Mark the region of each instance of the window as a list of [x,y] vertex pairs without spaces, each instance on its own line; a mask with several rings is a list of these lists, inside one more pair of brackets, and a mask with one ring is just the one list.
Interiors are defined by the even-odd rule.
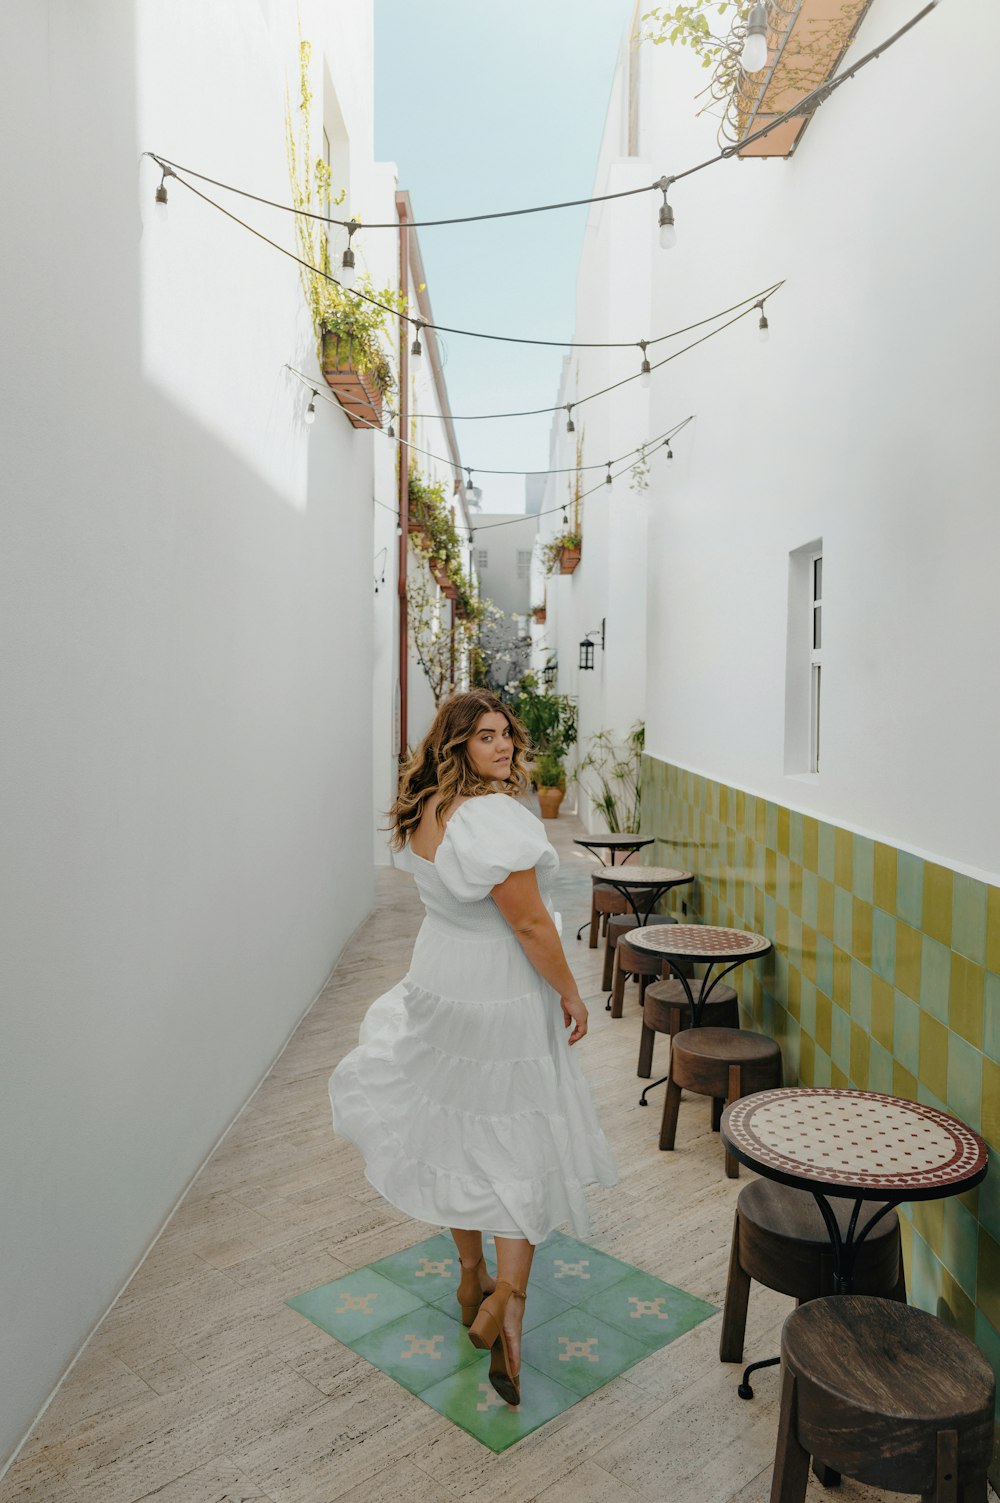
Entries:
[[532,557],[532,550],[518,550],[517,555],[517,576],[518,580],[529,580]]
[[820,769],[821,744],[823,617],[823,540],[815,540],[789,553],[787,639],[786,646],[785,743],[785,773],[791,775],[816,775]]
[[481,571],[487,569],[488,565],[488,550],[484,548],[477,548],[475,552],[476,570]]
[[810,772],[818,772],[820,763],[822,637],[822,580],[823,558],[821,552],[813,554],[810,561],[811,598],[810,703]]

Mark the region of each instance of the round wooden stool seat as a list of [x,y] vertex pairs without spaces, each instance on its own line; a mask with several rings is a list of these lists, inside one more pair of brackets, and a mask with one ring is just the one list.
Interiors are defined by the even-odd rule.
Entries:
[[[736,1206],[719,1352],[722,1362],[742,1362],[749,1293],[752,1280],[804,1303],[834,1293],[834,1268],[829,1233],[812,1193],[759,1178],[741,1190]],[[898,1214],[893,1210],[887,1212],[858,1246],[852,1270],[854,1292],[907,1302]],[[845,1241],[855,1202],[848,1198],[828,1197]],[[864,1221],[878,1213],[884,1203],[872,1201],[865,1204]]]
[[970,1339],[921,1309],[865,1295],[839,1295],[813,1300],[793,1312],[784,1323],[781,1344],[782,1382],[781,1407],[771,1495],[772,1503],[800,1503],[805,1498],[810,1454],[821,1464],[865,1484],[899,1492],[921,1494],[926,1503],[986,1503],[988,1465],[993,1443],[994,1375],[984,1355]]
[[[643,1000],[643,1014],[637,1074],[640,1078],[650,1078],[652,1071],[653,1052],[656,1032],[672,1037],[691,1026],[691,1007],[681,982],[676,977],[657,981],[647,986]],[[709,999],[702,1010],[703,1026],[739,1027],[738,999],[735,990],[723,982],[713,988]]]
[[[780,1049],[774,1040],[756,1032],[723,1027],[687,1028],[672,1039],[660,1141],[660,1149],[673,1150],[682,1088],[713,1099],[712,1126],[717,1131],[724,1105],[757,1091],[781,1086],[782,1064]],[[738,1178],[740,1165],[728,1149],[725,1154],[726,1177]]]
[[622,1017],[625,983],[631,975],[639,980],[639,1003],[642,1008],[646,989],[650,981],[671,974],[671,961],[665,956],[638,949],[629,944],[625,937],[619,937],[615,948],[610,1002],[612,1017]]
[[592,889],[592,900],[589,930],[588,948],[596,948],[601,924],[603,919],[605,935],[607,931],[608,916],[621,914],[630,910],[626,897],[616,889],[605,883],[594,881]]
[[[614,957],[618,940],[622,933],[639,926],[634,913],[630,910],[626,913],[613,915],[608,918],[607,925],[602,978],[602,990],[609,991],[612,985],[614,965]],[[644,920],[648,924],[676,924],[677,920],[668,915],[651,914]]]

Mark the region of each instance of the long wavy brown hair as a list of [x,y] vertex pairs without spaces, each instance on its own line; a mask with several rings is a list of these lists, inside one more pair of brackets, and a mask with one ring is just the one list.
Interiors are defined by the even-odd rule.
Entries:
[[[404,846],[421,819],[428,798],[437,791],[441,796],[434,813],[437,824],[443,826],[444,816],[456,798],[498,792],[517,797],[528,787],[531,745],[527,732],[507,704],[486,690],[475,690],[451,695],[441,703],[430,728],[402,771],[397,797],[388,815],[392,849],[399,850]],[[476,771],[468,755],[467,745],[484,713],[501,713],[509,724],[512,740],[510,776],[505,780],[485,779]]]

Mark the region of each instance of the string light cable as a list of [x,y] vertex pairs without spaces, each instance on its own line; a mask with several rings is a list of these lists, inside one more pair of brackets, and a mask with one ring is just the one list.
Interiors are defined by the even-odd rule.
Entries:
[[[666,434],[640,444],[613,460],[600,463],[579,466],[575,465],[547,470],[501,469],[468,466],[412,443],[395,435],[391,436],[377,424],[369,421],[359,413],[354,413],[353,418],[402,448],[424,456],[452,469],[466,472],[469,478],[466,488],[471,488],[473,472],[480,475],[533,476],[544,476],[568,474],[591,470],[610,470],[610,466],[621,462],[659,443]],[[340,405],[336,398],[316,390],[313,379],[287,362],[284,368],[311,390],[313,403],[317,396],[339,410]],[[680,429],[666,430],[671,434]]]
[[[668,460],[672,458],[671,439],[690,423],[695,420],[692,413],[665,434],[639,447],[655,451],[660,447],[666,447]],[[491,530],[497,527],[515,525],[523,522],[524,518],[517,517],[503,522],[480,524],[470,530],[470,537],[482,530]],[[606,478],[584,491],[574,501],[574,505],[597,493],[607,494],[608,482]],[[550,515],[565,510],[564,503],[536,513],[538,517]],[[635,466],[627,464],[614,478],[627,474]]]
[[[417,230],[453,224],[473,224],[491,219],[506,219],[533,213],[549,213],[557,209],[574,209],[596,203],[607,203],[618,198],[631,198],[643,192],[663,192],[663,202],[659,212],[660,243],[667,248],[677,242],[673,210],[666,196],[674,184],[734,156],[787,122],[805,114],[811,114],[833,96],[840,87],[889,50],[940,5],[940,0],[928,0],[925,6],[876,47],[872,48],[844,71],[817,87],[741,141],[737,141],[678,173],[664,174],[652,182],[633,188],[550,203],[533,204],[525,209],[496,209],[486,213],[468,213],[440,219],[421,219],[403,224],[399,220],[375,221],[364,225],[365,230],[394,230],[397,234],[405,228]],[[353,275],[352,235],[362,226],[356,218],[338,219],[328,213],[318,213],[265,197],[176,162],[156,152],[142,152],[161,168],[162,177],[156,192],[156,205],[162,214],[167,210],[167,177],[173,177],[192,192],[198,191],[178,174],[185,173],[226,192],[231,192],[285,213],[294,213],[348,230],[350,260],[344,264],[349,275]],[[543,343],[558,344],[562,341],[520,340],[515,343]],[[394,308],[385,308],[389,312],[413,320],[409,314],[398,314]],[[468,329],[451,329],[451,334],[468,334]]]
[[[364,301],[404,322],[411,322],[416,328],[415,346],[419,344],[421,329],[430,328],[438,332],[502,342],[570,349],[599,348],[643,348],[683,334],[723,316],[732,309],[722,310],[695,323],[644,341],[637,340],[594,342],[537,339],[464,329],[434,323],[415,315],[404,313],[355,288],[348,288],[332,274],[314,266],[220,204],[171,170],[170,174],[190,192],[266,244],[310,273],[335,285],[350,296]],[[781,283],[764,290],[766,295],[771,295]],[[743,303],[736,303],[733,308],[740,308]],[[160,159],[147,152],[156,162]],[[500,417],[508,414],[489,414]]]
[[[743,140],[721,149],[715,155],[680,172],[632,189],[516,209],[409,222],[405,226],[398,221],[376,222],[362,225],[354,218],[345,220],[329,215],[299,209],[214,178],[151,151],[145,151],[141,155],[151,157],[168,176],[183,172],[211,185],[273,208],[344,228],[384,229],[423,228],[484,221],[535,214],[610,201],[652,191],[667,191],[673,184],[732,156],[797,116],[810,113],[828,100],[837,89],[893,46],[938,6],[941,0],[929,0],[918,12],[881,43],[860,58],[851,66],[808,93],[794,105]],[[662,230],[664,218],[661,206],[660,225]]]

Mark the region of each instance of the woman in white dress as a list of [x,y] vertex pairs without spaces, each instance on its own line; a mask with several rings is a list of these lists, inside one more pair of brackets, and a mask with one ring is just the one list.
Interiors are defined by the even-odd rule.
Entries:
[[[529,740],[508,706],[491,693],[475,691],[453,695],[440,706],[428,734],[405,768],[390,817],[395,863],[413,874],[426,909],[406,977],[371,1005],[362,1022],[359,1044],[339,1064],[328,1081],[334,1131],[361,1148],[367,1180],[395,1207],[425,1222],[451,1228],[463,1269],[457,1295],[473,1344],[491,1351],[490,1380],[507,1403],[518,1404],[521,1325],[534,1246],[567,1223],[580,1238],[591,1231],[584,1185],[618,1183],[618,1166],[599,1123],[589,1088],[572,1047],[587,1035],[588,1014],[563,951],[549,890],[560,861],[541,823],[517,798],[528,787]],[[482,1252],[483,1231],[496,1237],[498,1278],[488,1274]]]

